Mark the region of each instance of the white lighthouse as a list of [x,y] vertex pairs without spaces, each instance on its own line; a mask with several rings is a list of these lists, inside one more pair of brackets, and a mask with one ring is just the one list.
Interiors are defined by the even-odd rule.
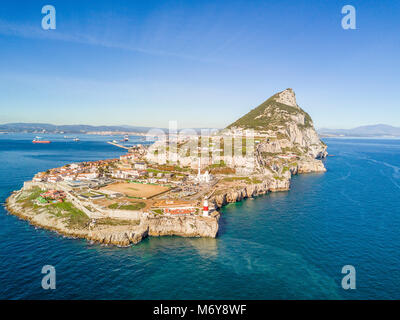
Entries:
[[208,217],[209,215],[208,201],[207,197],[204,198],[203,207],[203,215],[204,217]]

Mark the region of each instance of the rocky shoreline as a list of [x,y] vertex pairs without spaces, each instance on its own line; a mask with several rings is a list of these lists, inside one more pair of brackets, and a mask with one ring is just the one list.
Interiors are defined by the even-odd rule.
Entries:
[[228,189],[210,198],[210,207],[214,207],[215,211],[210,217],[194,216],[145,216],[138,221],[125,222],[124,224],[118,225],[95,224],[94,226],[89,225],[84,228],[71,228],[64,219],[52,216],[44,207],[38,210],[30,208],[26,208],[18,202],[17,198],[25,190],[14,191],[12,195],[6,200],[6,208],[8,212],[30,222],[32,225],[56,232],[67,237],[84,239],[101,244],[114,245],[124,247],[138,243],[148,236],[171,236],[173,235],[185,237],[208,237],[215,238],[218,233],[220,213],[216,211],[229,203],[239,202],[247,198],[251,198],[271,192],[286,191],[290,189],[291,176],[294,174],[314,172],[324,172],[326,170],[321,160],[315,160],[314,161],[300,164],[288,171],[287,174],[279,179],[266,179],[262,183],[254,184],[249,184],[243,187],[236,189]]
[[6,201],[6,208],[9,213],[29,222],[30,224],[38,227],[56,232],[66,237],[88,239],[86,240],[102,244],[109,244],[124,247],[138,243],[148,236],[157,236],[174,235],[186,237],[216,237],[218,230],[219,213],[214,214],[212,217],[195,217],[191,216],[175,217],[143,217],[138,224],[124,222],[122,225],[104,225],[98,224],[81,229],[71,228],[62,218],[57,218],[46,212],[46,208],[41,209],[39,213],[32,209],[25,208],[17,202],[17,197],[21,194],[22,189],[13,193]]
[[235,190],[229,190],[211,198],[210,202],[214,205],[215,209],[219,209],[229,203],[235,203],[247,198],[251,198],[269,193],[270,192],[289,191],[290,189],[291,179],[292,175],[311,173],[322,173],[327,171],[321,160],[311,160],[313,161],[301,162],[295,167],[291,168],[281,180],[273,179],[269,179],[258,184],[251,184]]
[[[200,146],[196,135],[179,141],[181,146],[195,146],[194,155],[183,148],[184,153],[169,149],[165,144],[166,140],[161,139],[147,149],[142,146],[131,148],[130,153],[117,160],[101,160],[94,163],[75,164],[75,170],[69,165],[38,174],[20,190],[15,192],[7,199],[6,206],[10,213],[28,221],[33,225],[52,230],[69,237],[82,238],[103,244],[126,246],[138,243],[149,236],[217,237],[220,214],[218,210],[225,205],[268,193],[289,190],[292,175],[326,171],[322,159],[327,156],[327,145],[319,139],[310,116],[298,106],[294,91],[290,88],[276,94],[214,136],[212,143],[209,136],[203,138]],[[114,178],[117,183],[131,179],[132,174],[141,186],[145,183],[164,185],[171,177],[178,194],[173,193],[170,198],[161,198],[155,208],[153,202],[132,202],[131,198],[146,201],[150,198],[165,192],[135,193],[121,202],[109,203],[98,206],[86,199],[100,196],[112,201],[106,194],[91,193],[92,187],[86,187],[86,192],[76,194],[65,189],[57,181],[67,179],[80,182],[80,176],[87,180],[98,177]],[[61,198],[61,205],[50,203],[45,199],[43,205],[34,201],[50,183],[50,189],[57,185],[65,195],[66,202]],[[210,163],[209,156],[202,160],[199,156],[199,150],[206,151],[208,156],[215,155],[217,162]],[[114,196],[130,193],[131,186],[113,191]],[[230,155],[229,146],[235,137],[239,138],[239,146],[234,143],[235,155]],[[208,170],[201,175],[202,164],[210,170],[214,170],[212,180]],[[166,159],[173,159],[178,166],[165,166]],[[249,130],[256,134],[254,139],[249,139],[245,133]],[[190,168],[198,168],[197,177],[190,173]],[[39,194],[30,194],[29,190],[35,186]],[[248,142],[253,144],[253,148],[246,146]],[[129,211],[124,211],[123,207],[128,207]],[[251,152],[250,157],[246,156],[247,152]]]

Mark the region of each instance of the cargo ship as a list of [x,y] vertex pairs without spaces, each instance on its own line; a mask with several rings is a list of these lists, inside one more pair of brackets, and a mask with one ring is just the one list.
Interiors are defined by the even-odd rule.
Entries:
[[129,136],[127,135],[126,134],[122,140],[120,141],[125,142],[129,141]]
[[41,138],[39,137],[35,137],[37,138],[33,139],[32,143],[36,143],[45,144],[51,143],[51,141],[47,140],[41,140]]

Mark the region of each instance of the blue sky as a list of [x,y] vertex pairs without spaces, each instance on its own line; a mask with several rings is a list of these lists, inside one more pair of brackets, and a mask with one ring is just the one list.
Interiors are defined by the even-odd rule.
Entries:
[[[399,84],[400,58],[400,1],[345,1],[307,0],[285,1],[168,1],[117,1],[69,1],[1,0],[0,5],[0,123],[15,122],[45,122],[57,124],[132,125],[167,127],[169,120],[177,120],[179,127],[224,127],[262,102],[276,92],[290,87],[295,90],[298,102],[313,118],[316,127],[346,128],[367,124],[384,123],[400,126]],[[41,7],[46,4],[52,4],[57,10],[57,30],[41,30]],[[357,9],[357,30],[344,30],[341,26],[341,8],[348,3]]]

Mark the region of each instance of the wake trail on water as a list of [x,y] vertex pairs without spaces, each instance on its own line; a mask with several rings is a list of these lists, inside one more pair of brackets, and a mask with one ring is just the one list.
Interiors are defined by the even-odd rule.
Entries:
[[[239,238],[230,238],[226,245],[220,248],[220,254],[224,254],[224,259],[216,262],[231,270],[240,277],[245,277],[250,274],[255,275],[263,275],[264,279],[288,285],[292,290],[305,293],[304,283],[303,279],[298,277],[299,273],[311,281],[312,285],[320,287],[326,296],[340,298],[339,293],[335,290],[336,286],[334,280],[317,267],[309,262],[301,255],[282,248],[266,244]],[[245,252],[238,248],[248,248]],[[316,298],[311,293],[309,298]],[[288,266],[292,266],[283,268],[281,266]],[[308,282],[307,286],[311,285]]]
[[393,172],[390,176],[381,170],[382,175],[388,177],[391,182],[399,189],[400,189],[400,185],[393,179],[399,180],[400,178],[400,167],[393,165],[384,161],[381,161],[373,159],[366,159],[370,162],[383,165],[393,170]]

